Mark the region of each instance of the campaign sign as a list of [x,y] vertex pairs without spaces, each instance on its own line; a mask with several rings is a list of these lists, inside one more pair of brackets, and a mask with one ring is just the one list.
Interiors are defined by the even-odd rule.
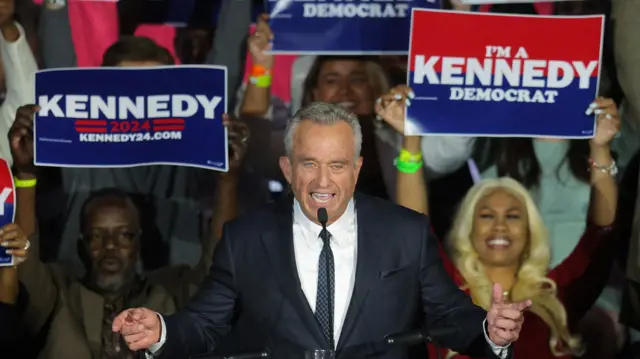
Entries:
[[36,73],[36,97],[40,110],[35,117],[34,138],[35,161],[37,165],[64,167],[129,167],[141,165],[165,164],[188,166],[227,171],[228,167],[227,138],[226,128],[222,125],[222,116],[226,111],[226,68],[213,66],[169,66],[142,68],[83,68],[44,70]]
[[[549,0],[459,0],[463,4],[477,5],[484,4],[505,4],[524,3],[549,2]],[[583,0],[551,0],[551,2],[577,1],[585,1]]]
[[[2,204],[0,207],[0,228],[1,228],[8,224],[14,223],[15,211],[15,205],[16,201],[15,196],[15,190],[13,178],[9,165],[5,160],[0,158],[0,200]],[[14,257],[6,253],[6,249],[4,247],[0,247],[0,266],[10,266],[14,265]]]
[[[604,25],[604,16],[561,17],[557,16],[532,16],[457,12],[437,10],[413,10],[408,82],[415,95],[406,113],[406,133],[412,135],[446,135],[587,138],[593,137],[595,128],[594,116],[586,116],[585,111],[597,96]],[[424,33],[438,33],[426,40]]]
[[410,30],[410,17],[412,8],[441,8],[441,0],[306,0],[302,1],[282,0],[267,0],[267,6],[270,18],[270,25],[274,35],[272,52],[282,54],[327,54],[331,55],[368,54],[406,55],[408,51],[408,41]]

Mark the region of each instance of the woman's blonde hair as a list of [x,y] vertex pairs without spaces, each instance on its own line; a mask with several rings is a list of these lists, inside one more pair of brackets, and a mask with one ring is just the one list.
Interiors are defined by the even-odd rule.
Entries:
[[556,283],[546,276],[550,260],[549,240],[547,231],[537,208],[527,189],[514,179],[506,177],[495,179],[486,179],[473,186],[465,196],[455,218],[452,230],[449,235],[449,243],[452,248],[452,257],[458,270],[465,280],[465,285],[469,290],[474,302],[487,311],[491,303],[492,284],[487,275],[477,253],[472,244],[472,232],[477,203],[486,196],[498,190],[503,190],[514,196],[524,203],[527,213],[529,229],[528,242],[522,257],[515,284],[511,291],[510,299],[515,302],[530,299],[533,303],[530,310],[538,316],[549,326],[551,333],[549,344],[552,353],[557,357],[569,354],[581,355],[583,350],[580,338],[571,334],[568,328],[566,311],[562,303],[557,297]]

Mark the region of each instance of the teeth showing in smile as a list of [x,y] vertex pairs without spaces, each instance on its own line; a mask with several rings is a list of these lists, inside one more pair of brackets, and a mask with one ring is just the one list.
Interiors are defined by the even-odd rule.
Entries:
[[333,198],[333,194],[321,193],[312,193],[311,196],[315,202],[322,204],[326,204],[327,203]]
[[344,109],[349,109],[353,107],[354,105],[354,103],[350,102],[339,102],[341,103],[337,103],[336,105]]
[[492,239],[487,242],[487,245],[491,247],[506,247],[510,245],[511,243],[511,241],[503,238],[494,238],[496,239]]

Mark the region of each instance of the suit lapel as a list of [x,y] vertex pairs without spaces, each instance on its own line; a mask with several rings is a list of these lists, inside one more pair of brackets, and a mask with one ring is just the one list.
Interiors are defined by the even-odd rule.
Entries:
[[356,195],[357,235],[357,257],[354,289],[352,295],[337,347],[338,350],[344,347],[350,334],[352,333],[358,320],[360,313],[371,287],[379,278],[381,258],[384,256],[384,244],[386,231],[384,227],[376,224],[385,222],[382,218],[378,218],[375,213],[375,207],[367,196],[361,195]]
[[279,281],[282,292],[295,309],[302,321],[318,344],[323,348],[328,347],[328,343],[324,337],[312,311],[307,299],[302,290],[295,259],[295,255],[293,245],[293,208],[291,202],[285,202],[278,209],[276,213],[277,222],[271,230],[264,233],[262,237],[270,264],[273,269],[275,278]]

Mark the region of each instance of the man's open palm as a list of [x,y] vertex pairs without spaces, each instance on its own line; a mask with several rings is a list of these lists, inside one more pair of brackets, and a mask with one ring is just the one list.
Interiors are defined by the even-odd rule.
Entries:
[[502,288],[500,284],[494,284],[492,290],[492,302],[487,315],[487,333],[491,341],[498,346],[507,346],[518,339],[524,320],[524,311],[532,305],[531,300],[527,300],[517,303],[509,303],[504,300]]
[[144,349],[148,349],[150,346],[159,342],[162,328],[160,319],[157,313],[145,308],[136,308],[126,310],[119,314],[113,321],[112,330],[121,334],[125,340],[129,348],[134,351]]

